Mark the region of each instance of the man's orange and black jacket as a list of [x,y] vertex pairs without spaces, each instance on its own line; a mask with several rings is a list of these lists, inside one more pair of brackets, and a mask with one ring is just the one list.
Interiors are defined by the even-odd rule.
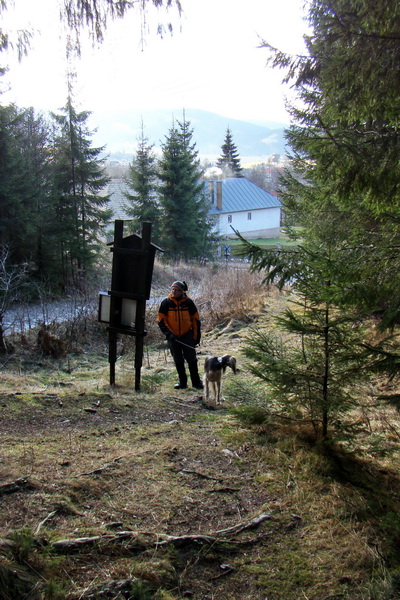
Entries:
[[184,294],[178,299],[169,294],[161,303],[158,314],[158,325],[165,336],[172,332],[175,336],[179,337],[187,333],[191,330],[193,331],[193,337],[196,344],[200,343],[201,333],[201,329],[200,318],[196,307],[193,301]]

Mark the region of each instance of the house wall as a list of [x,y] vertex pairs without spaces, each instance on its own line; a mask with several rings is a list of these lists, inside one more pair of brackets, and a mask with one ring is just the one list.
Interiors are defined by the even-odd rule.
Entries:
[[[219,235],[226,236],[235,237],[232,227],[246,237],[250,238],[265,237],[279,237],[280,229],[281,207],[268,208],[230,213],[225,213],[218,215],[215,230]],[[248,219],[248,213],[251,213],[251,219]],[[231,217],[231,222],[229,222],[229,214]]]

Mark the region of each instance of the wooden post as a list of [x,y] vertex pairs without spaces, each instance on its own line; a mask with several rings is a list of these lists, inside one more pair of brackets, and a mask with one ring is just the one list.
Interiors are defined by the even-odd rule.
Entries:
[[[121,299],[111,294],[110,303],[109,353],[110,375],[110,385],[115,386],[115,366],[117,358],[117,342],[118,336],[116,332],[111,329],[114,328],[118,325],[118,315],[121,309]],[[113,250],[114,250],[122,245],[123,235],[123,230],[124,220],[116,220],[114,226],[114,241]],[[116,282],[117,270],[116,266],[118,258],[117,252],[113,251],[113,264],[112,273],[111,290],[116,290]]]
[[109,353],[110,375],[110,385],[113,386],[115,385],[115,366],[117,358],[117,333],[109,331]]
[[138,289],[143,291],[142,297],[137,300],[136,317],[135,327],[136,333],[135,360],[135,391],[140,391],[141,371],[143,360],[143,355],[145,328],[145,314],[146,304],[145,291],[147,272],[147,265],[150,258],[150,250],[151,230],[152,226],[150,222],[144,222],[142,225],[142,235],[141,248],[146,254],[146,262],[138,276]]

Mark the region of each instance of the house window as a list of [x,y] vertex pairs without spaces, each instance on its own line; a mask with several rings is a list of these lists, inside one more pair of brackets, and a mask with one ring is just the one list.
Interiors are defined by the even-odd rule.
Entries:
[[228,215],[228,223],[232,223],[232,215]]
[[250,220],[251,220],[252,216],[252,214],[250,211],[247,215],[247,219]]

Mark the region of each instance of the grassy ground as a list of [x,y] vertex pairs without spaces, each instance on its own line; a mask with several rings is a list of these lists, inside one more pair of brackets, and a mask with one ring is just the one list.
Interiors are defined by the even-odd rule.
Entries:
[[[398,456],[399,424],[394,415],[376,411],[364,414],[370,429],[364,453],[358,455],[346,447],[321,449],[306,428],[276,421],[265,423],[246,422],[246,406],[257,404],[257,392],[242,357],[242,348],[251,327],[263,327],[285,298],[255,294],[250,309],[249,281],[236,280],[236,313],[229,319],[227,301],[219,304],[215,286],[199,302],[207,316],[199,357],[200,365],[207,354],[233,353],[238,358],[240,373],[227,372],[223,382],[224,404],[215,411],[206,405],[196,389],[174,390],[176,378],[172,361],[161,340],[150,327],[142,373],[142,392],[134,392],[134,365],[131,344],[121,341],[115,387],[110,388],[105,333],[94,323],[86,332],[87,338],[93,336],[90,348],[58,359],[40,356],[30,339],[2,364],[0,386],[0,598],[87,599],[105,598],[223,600],[372,600],[398,598],[398,547],[400,539]],[[387,444],[371,452],[371,436],[384,434]]]
[[[297,243],[288,238],[284,228],[282,228],[280,234],[278,238],[259,238],[248,240],[253,244],[261,247],[262,248],[276,249],[278,247],[282,248],[283,247],[295,246]],[[237,248],[241,245],[241,241],[238,239],[230,239],[226,241],[231,247],[232,256],[234,256],[235,248]]]

